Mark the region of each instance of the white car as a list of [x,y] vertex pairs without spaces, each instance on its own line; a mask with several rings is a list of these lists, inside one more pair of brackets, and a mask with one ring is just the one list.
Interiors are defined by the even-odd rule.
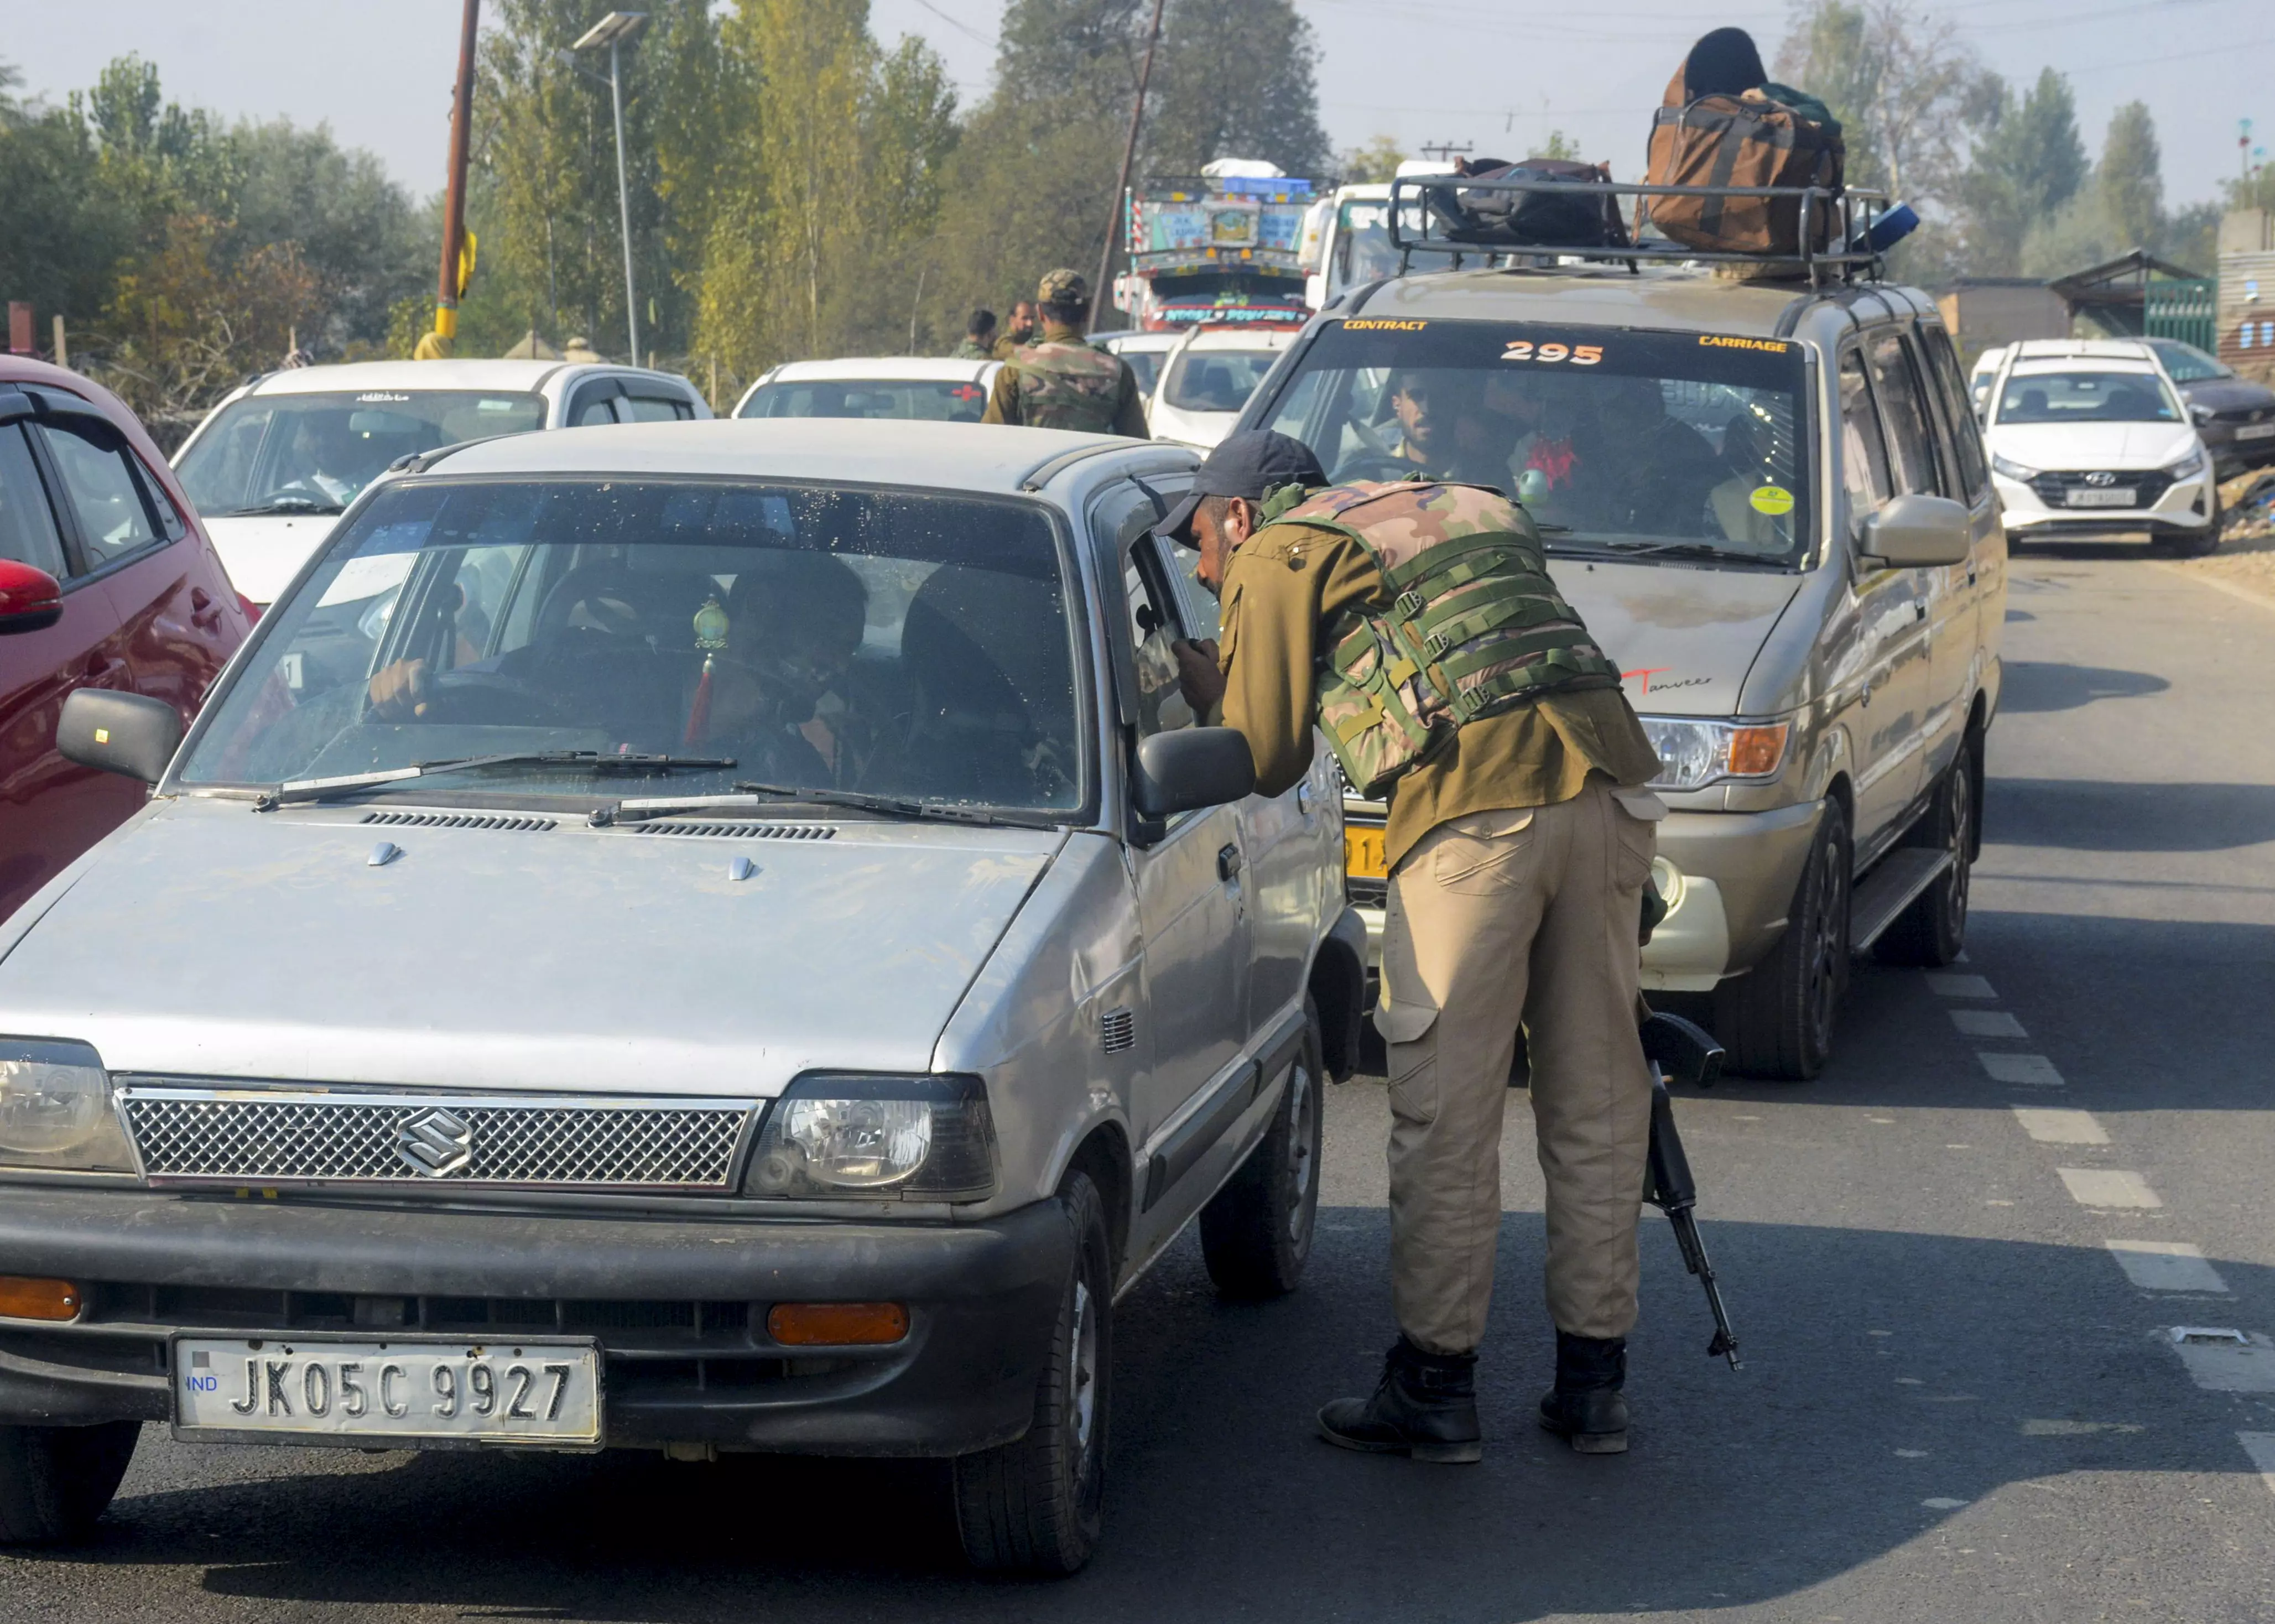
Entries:
[[731,414],[737,418],[840,418],[979,423],[986,408],[993,381],[1001,364],[993,360],[900,356],[787,362],[767,371],[745,393]]
[[1208,450],[1230,434],[1250,397],[1297,336],[1296,330],[1228,326],[1204,326],[1183,336],[1163,362],[1161,379],[1149,404],[1148,423],[1153,438]]
[[2010,545],[2018,540],[2146,534],[2159,550],[2185,555],[2211,552],[2219,539],[2218,501],[2211,460],[2188,410],[2153,351],[2139,340],[2038,341],[2017,343],[2002,362],[1990,394],[1984,434]]
[[1092,342],[1129,363],[1136,375],[1141,393],[1150,401],[1155,391],[1165,357],[1177,345],[1184,335],[1176,331],[1123,330],[1091,335]]
[[365,486],[399,459],[464,442],[537,430],[620,423],[687,420],[714,416],[699,392],[683,376],[635,367],[539,360],[461,359],[357,363],[282,370],[259,377],[232,391],[204,419],[172,458],[178,475],[200,515],[237,590],[257,607],[273,603]]

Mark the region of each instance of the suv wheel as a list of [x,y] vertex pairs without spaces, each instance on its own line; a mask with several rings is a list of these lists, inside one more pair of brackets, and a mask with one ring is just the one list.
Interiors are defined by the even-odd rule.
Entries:
[[1206,1265],[1221,1294],[1232,1299],[1259,1300],[1284,1295],[1296,1286],[1312,1244],[1318,1199],[1318,1175],[1323,1130],[1319,1026],[1317,1010],[1307,999],[1305,1035],[1266,1133],[1233,1177],[1204,1207],[1198,1222]]
[[1057,1197],[1075,1233],[1075,1255],[1035,1400],[1032,1424],[1024,1437],[1012,1443],[955,1460],[952,1491],[962,1544],[968,1560],[978,1569],[1054,1575],[1073,1574],[1086,1563],[1099,1537],[1110,1395],[1112,1265],[1105,1205],[1088,1174],[1070,1172]]
[[1970,868],[1976,849],[1982,735],[1970,729],[1911,842],[1948,851],[1953,860],[1943,874],[1891,924],[1875,946],[1876,956],[1886,963],[1937,968],[1952,963],[1963,949],[1969,903]]
[[1828,800],[1789,912],[1788,927],[1768,956],[1751,971],[1718,987],[1715,1031],[1728,1051],[1728,1069],[1757,1077],[1806,1081],[1818,1076],[1830,1055],[1833,1027],[1848,971],[1851,853],[1846,815],[1838,800]]
[[110,1506],[130,1462],[141,1430],[139,1421],[119,1421],[78,1427],[0,1426],[0,1545],[52,1545],[84,1537]]

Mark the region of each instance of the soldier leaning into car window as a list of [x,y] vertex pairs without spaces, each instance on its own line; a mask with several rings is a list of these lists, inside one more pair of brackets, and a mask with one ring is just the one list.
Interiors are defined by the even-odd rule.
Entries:
[[[1221,598],[1221,646],[1178,646],[1188,702],[1246,735],[1265,797],[1295,785],[1311,760],[1315,727],[1327,730],[1360,790],[1394,772],[1387,837],[1390,874],[1377,1027],[1387,1042],[1393,1295],[1400,1332],[1373,1395],[1330,1402],[1319,1415],[1324,1437],[1349,1448],[1454,1462],[1481,1458],[1473,1371],[1486,1318],[1500,1218],[1499,1142],[1515,1033],[1524,1025],[1546,1200],[1548,1307],[1557,1332],[1556,1376],[1540,1420],[1585,1454],[1625,1449],[1624,1340],[1636,1316],[1637,1238],[1652,1092],[1636,1026],[1639,969],[1636,923],[1663,806],[1644,789],[1661,768],[1607,661],[1547,578],[1533,523],[1511,501],[1473,486],[1407,481],[1329,487],[1308,447],[1281,434],[1251,430],[1218,446],[1160,533],[1200,550],[1199,578]],[[1456,636],[1425,679],[1461,668],[1476,714],[1456,728],[1440,706],[1431,746],[1415,759],[1372,723],[1364,692],[1319,657],[1442,610],[1462,593]]]

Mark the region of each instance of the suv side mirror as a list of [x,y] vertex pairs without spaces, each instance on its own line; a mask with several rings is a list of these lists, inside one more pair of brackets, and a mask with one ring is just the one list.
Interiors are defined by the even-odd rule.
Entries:
[[1190,727],[1148,736],[1138,745],[1133,797],[1138,812],[1147,819],[1162,819],[1179,812],[1236,802],[1254,791],[1254,762],[1245,736],[1236,729],[1220,727]]
[[67,760],[154,784],[158,782],[183,738],[184,728],[178,714],[167,702],[142,695],[97,689],[80,689],[65,699],[57,729],[57,750]]
[[60,585],[53,577],[30,564],[0,557],[0,634],[34,631],[52,626],[61,619],[63,609]]
[[1917,494],[1899,495],[1866,521],[1858,550],[1867,562],[1895,568],[1919,568],[1951,565],[1966,562],[1971,551],[1969,510],[1954,499]]

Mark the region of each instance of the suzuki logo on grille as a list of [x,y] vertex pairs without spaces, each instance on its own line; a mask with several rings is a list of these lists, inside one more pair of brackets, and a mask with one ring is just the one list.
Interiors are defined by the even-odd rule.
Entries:
[[442,1177],[465,1168],[472,1160],[472,1126],[464,1119],[446,1110],[436,1108],[425,1111],[404,1122],[397,1134],[397,1153],[418,1173],[433,1177]]
[[2084,477],[2084,483],[2090,487],[2105,487],[2114,484],[2117,477],[2112,472],[2094,472],[2087,473]]

